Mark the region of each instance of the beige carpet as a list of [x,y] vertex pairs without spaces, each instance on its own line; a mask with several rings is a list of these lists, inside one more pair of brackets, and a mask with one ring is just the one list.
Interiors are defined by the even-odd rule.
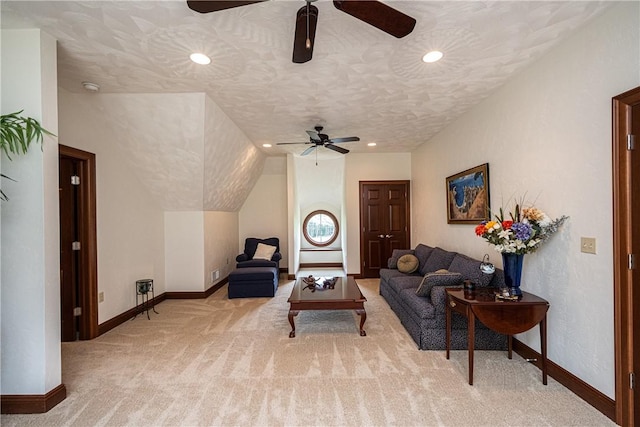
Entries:
[[378,280],[359,280],[367,300],[366,338],[358,335],[358,316],[351,312],[302,312],[296,319],[297,338],[289,339],[288,300],[293,281],[283,282],[274,299],[226,299],[226,286],[206,300],[169,300],[158,305],[150,320],[141,315],[93,341],[63,344],[63,379],[69,397],[46,414],[30,415],[2,415],[2,426],[205,426],[209,425],[268,426],[354,425],[441,426],[597,426],[614,425],[610,420],[552,379],[547,386],[542,385],[540,371],[516,355],[509,361],[505,352],[476,351],[474,387],[467,384],[467,351],[452,351],[452,359],[446,361],[444,351],[419,351],[378,292]]

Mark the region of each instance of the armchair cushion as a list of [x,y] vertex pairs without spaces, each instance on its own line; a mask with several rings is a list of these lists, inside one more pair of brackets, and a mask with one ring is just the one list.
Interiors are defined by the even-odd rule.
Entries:
[[[236,268],[254,267],[274,267],[278,268],[278,262],[282,259],[282,255],[279,252],[279,239],[276,237],[272,237],[267,239],[247,238],[245,242],[244,252],[236,257]],[[263,251],[267,248],[269,253]]]

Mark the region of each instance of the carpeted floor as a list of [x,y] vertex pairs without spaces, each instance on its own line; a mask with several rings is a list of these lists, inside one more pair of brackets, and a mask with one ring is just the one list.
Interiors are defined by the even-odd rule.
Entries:
[[358,280],[367,300],[366,338],[358,336],[358,315],[347,311],[301,312],[296,318],[296,338],[288,339],[287,300],[294,282],[282,282],[275,298],[227,300],[226,286],[205,300],[168,300],[158,305],[150,320],[141,315],[92,341],[63,344],[63,383],[67,386],[68,398],[44,415],[1,415],[2,426],[205,426],[211,425],[264,426],[366,425],[431,426],[597,426],[614,425],[610,420],[551,378],[548,386],[542,385],[540,371],[516,355],[509,361],[505,352],[477,351],[473,387],[467,384],[467,351],[453,351],[451,360],[446,360],[444,351],[419,351],[378,292],[378,280]]

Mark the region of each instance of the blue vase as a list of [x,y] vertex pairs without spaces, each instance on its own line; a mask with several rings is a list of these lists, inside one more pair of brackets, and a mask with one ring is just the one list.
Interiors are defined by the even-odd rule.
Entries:
[[505,277],[505,283],[509,290],[510,295],[522,296],[522,292],[520,289],[522,269],[524,254],[502,253],[504,277]]

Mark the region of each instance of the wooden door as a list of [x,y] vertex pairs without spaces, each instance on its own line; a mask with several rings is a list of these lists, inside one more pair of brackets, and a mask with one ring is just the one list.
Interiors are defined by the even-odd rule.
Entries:
[[640,373],[640,87],[613,98],[613,205],[614,217],[613,221],[614,235],[614,316],[615,338],[615,384],[616,422],[621,425],[640,425],[640,393],[638,384]]
[[61,338],[63,342],[75,341],[79,333],[78,322],[73,310],[77,307],[81,307],[78,288],[79,282],[79,251],[74,249],[74,242],[79,241],[78,216],[78,197],[77,186],[72,183],[72,177],[78,177],[78,161],[68,157],[61,156],[59,160],[59,199],[60,213],[60,264]]
[[387,261],[394,249],[408,249],[410,245],[410,226],[409,181],[361,181],[360,186],[360,217],[361,274],[362,278],[379,277],[379,268],[386,268]]
[[640,266],[637,264],[640,263],[640,102],[632,106],[632,134],[635,138],[635,146],[630,152],[630,160],[631,166],[629,171],[631,175],[630,179],[631,185],[630,194],[631,234],[632,232],[631,241],[632,245],[631,252],[634,257],[634,265],[631,270],[631,281],[630,286],[632,294],[632,317],[633,319],[630,334],[632,337],[633,348],[631,350],[633,362],[633,370],[635,378],[635,384],[633,392],[632,403],[634,409],[633,416],[633,424],[640,425],[640,392],[638,389],[638,382],[640,374]]
[[[68,341],[93,339],[99,335],[98,322],[96,211],[96,165],[95,154],[59,144],[59,191],[60,213],[60,281],[61,309],[61,341]],[[76,308],[80,308],[79,315],[73,316]],[[78,177],[72,181],[72,176]]]

